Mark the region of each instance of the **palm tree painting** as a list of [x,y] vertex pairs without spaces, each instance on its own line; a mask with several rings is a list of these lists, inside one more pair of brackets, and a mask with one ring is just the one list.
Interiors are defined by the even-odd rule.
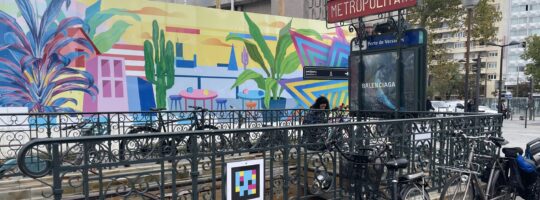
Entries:
[[73,44],[83,47],[90,52],[95,52],[89,39],[68,37],[67,33],[69,28],[82,27],[86,32],[88,27],[83,20],[77,17],[70,17],[57,20],[63,6],[70,7],[71,0],[51,0],[43,13],[37,13],[30,0],[14,0],[25,23],[25,29],[19,24],[15,18],[0,10],[0,30],[4,30],[0,35],[0,92],[0,106],[21,107],[28,107],[31,112],[75,112],[64,105],[69,102],[78,104],[78,99],[60,96],[63,92],[74,91],[82,92],[94,96],[98,93],[91,74],[85,71],[68,67],[70,62],[81,56],[89,56],[84,52],[80,51],[61,54],[60,50],[65,46]]

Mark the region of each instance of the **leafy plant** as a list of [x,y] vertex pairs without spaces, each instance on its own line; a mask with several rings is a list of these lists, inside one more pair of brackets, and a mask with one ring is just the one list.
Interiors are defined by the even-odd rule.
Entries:
[[97,92],[92,75],[84,71],[68,67],[71,61],[81,56],[88,56],[83,52],[74,52],[63,54],[59,51],[66,46],[76,44],[93,52],[91,42],[84,38],[73,38],[66,35],[68,29],[82,26],[85,30],[87,26],[82,19],[75,17],[61,19],[59,23],[55,21],[64,3],[67,9],[70,4],[70,0],[51,0],[43,14],[38,15],[30,2],[26,0],[15,0],[16,4],[28,27],[26,35],[13,17],[0,10],[0,30],[4,30],[0,36],[0,90],[5,91],[0,97],[0,106],[27,106],[31,112],[74,112],[73,108],[61,107],[69,102],[78,103],[76,99],[63,97],[59,98],[56,96],[69,91],[79,91],[94,96]]
[[114,44],[119,41],[121,37],[125,32],[131,25],[126,22],[122,20],[119,20],[114,23],[109,30],[96,34],[97,28],[111,18],[115,16],[127,16],[139,21],[142,19],[136,14],[129,12],[125,9],[112,8],[105,10],[101,11],[101,0],[97,0],[96,2],[88,7],[85,12],[85,17],[84,21],[88,24],[89,28],[88,34],[89,38],[93,41],[96,46],[101,52],[105,52],[111,49]]
[[156,86],[156,92],[155,97],[158,108],[166,108],[166,91],[174,86],[174,62],[175,60],[173,44],[169,39],[165,45],[165,40],[164,31],[160,29],[156,20],[154,20],[152,24],[153,29],[152,36],[152,41],[146,40],[144,44],[145,71],[145,75],[148,81]]
[[[300,62],[296,52],[287,53],[287,49],[293,44],[290,33],[292,20],[284,27],[279,32],[279,36],[275,52],[276,52],[275,56],[271,51],[259,28],[245,12],[244,17],[248,25],[253,41],[245,39],[236,35],[231,34],[226,37],[226,41],[234,40],[243,42],[251,59],[260,65],[265,74],[261,74],[251,69],[244,70],[239,76],[231,88],[237,87],[249,80],[255,81],[259,89],[265,90],[264,105],[269,109],[270,99],[277,100],[283,92],[283,88],[277,83],[282,79],[284,75],[290,74],[297,70],[300,64]],[[301,29],[296,31],[306,35],[312,35],[316,36],[320,39],[323,39],[318,33],[313,30],[307,29]]]

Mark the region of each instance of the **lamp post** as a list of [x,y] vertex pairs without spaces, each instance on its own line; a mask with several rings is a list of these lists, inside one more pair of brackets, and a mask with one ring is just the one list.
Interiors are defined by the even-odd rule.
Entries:
[[501,45],[491,42],[487,43],[488,46],[495,46],[500,47],[501,51],[500,57],[499,74],[499,86],[498,101],[497,106],[499,114],[500,113],[502,113],[501,97],[502,89],[502,81],[503,65],[504,51],[504,47],[516,45],[518,45],[521,43],[514,41],[509,42],[511,43]]
[[470,50],[471,28],[471,21],[473,9],[479,2],[479,0],[461,0],[463,8],[467,9],[467,31],[466,52],[466,62],[464,68],[465,66],[465,88],[464,93],[465,91],[464,98],[464,105],[467,105],[468,98],[469,92],[469,82],[468,78],[469,74]]

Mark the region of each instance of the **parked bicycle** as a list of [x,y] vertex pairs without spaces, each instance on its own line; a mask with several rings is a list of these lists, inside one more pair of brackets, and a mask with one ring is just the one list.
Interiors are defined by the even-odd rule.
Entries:
[[[128,133],[129,134],[155,133],[164,132],[171,132],[175,131],[168,125],[183,121],[191,121],[188,130],[192,131],[197,130],[217,130],[217,127],[207,123],[206,119],[208,110],[204,108],[190,106],[194,111],[190,113],[188,117],[176,119],[164,119],[163,114],[164,108],[152,109],[150,110],[157,115],[157,125],[152,121],[148,121],[143,124],[133,125]],[[173,150],[177,148],[178,145],[183,143],[184,137],[180,137],[174,140],[169,140],[155,141],[151,140],[121,141],[119,145],[119,160],[126,160],[126,152],[130,147],[137,148],[132,150],[141,153],[138,155],[147,156],[159,148],[159,155],[170,155]],[[187,152],[191,152],[190,145],[196,139],[188,137],[188,138],[185,144]],[[203,138],[202,142],[206,143],[209,141]],[[206,146],[210,146],[207,143]],[[173,144],[175,141],[176,145]]]
[[[427,184],[425,180],[425,175],[423,171],[421,172],[398,176],[400,170],[408,167],[409,161],[404,158],[398,158],[393,155],[390,143],[384,143],[381,148],[355,148],[356,151],[361,153],[356,153],[344,152],[335,138],[340,138],[330,135],[326,143],[328,149],[335,148],[341,157],[347,162],[349,169],[360,170],[351,174],[346,174],[352,179],[350,191],[354,192],[350,198],[360,200],[368,199],[411,200],[430,200],[429,194],[426,188]],[[387,183],[386,187],[380,187],[383,172],[382,164],[387,170]],[[326,184],[320,181],[328,181],[329,178],[317,177],[315,181],[320,185]],[[384,162],[385,157],[389,161]],[[366,181],[372,181],[372,183],[366,183]]]
[[[67,146],[65,150],[60,153],[60,159],[63,163],[67,163],[73,165],[81,165],[84,161],[86,154],[89,163],[100,163],[107,159],[114,159],[112,152],[106,144],[96,142],[92,144],[85,146],[78,144]],[[45,176],[51,172],[51,149],[48,145],[45,149],[34,149],[32,155],[25,155],[24,159],[19,159],[22,164],[27,166],[27,170],[31,170],[31,174],[38,177]],[[95,122],[89,119],[85,119],[78,123],[60,128],[60,130],[67,131],[75,131],[80,132],[79,136],[90,136],[109,135],[109,132],[104,124],[109,124],[104,122]],[[16,165],[17,160],[13,159],[13,161],[8,161],[11,167],[16,168],[17,164]],[[89,169],[90,172],[95,172],[91,169]]]
[[[469,153],[464,168],[446,167],[440,167],[458,173],[450,178],[443,188],[440,198],[442,200],[464,200],[475,199],[490,200],[501,199],[505,200],[510,199],[515,199],[518,195],[528,200],[538,200],[540,192],[538,187],[530,187],[524,186],[533,184],[537,181],[540,170],[540,165],[536,166],[534,162],[529,165],[532,169],[529,176],[523,176],[523,170],[519,163],[519,157],[524,153],[520,147],[502,148],[507,142],[504,138],[489,136],[470,136],[462,133],[462,137],[470,144]],[[478,146],[478,142],[482,142],[495,145],[497,154],[494,157],[475,154],[475,150]],[[482,171],[482,167],[478,164],[473,163],[474,157],[479,158],[490,159],[489,165]],[[500,157],[501,148],[506,157]],[[483,188],[482,180],[487,182],[487,186]],[[540,153],[540,143],[538,149],[535,153]],[[527,151],[532,152],[528,146]]]

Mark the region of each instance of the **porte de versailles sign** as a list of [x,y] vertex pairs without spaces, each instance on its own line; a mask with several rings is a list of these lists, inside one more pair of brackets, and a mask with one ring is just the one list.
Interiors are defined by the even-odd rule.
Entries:
[[327,4],[327,19],[328,23],[334,23],[338,22],[357,18],[365,16],[378,14],[386,12],[393,11],[409,7],[413,7],[417,4],[417,0],[330,0]]

